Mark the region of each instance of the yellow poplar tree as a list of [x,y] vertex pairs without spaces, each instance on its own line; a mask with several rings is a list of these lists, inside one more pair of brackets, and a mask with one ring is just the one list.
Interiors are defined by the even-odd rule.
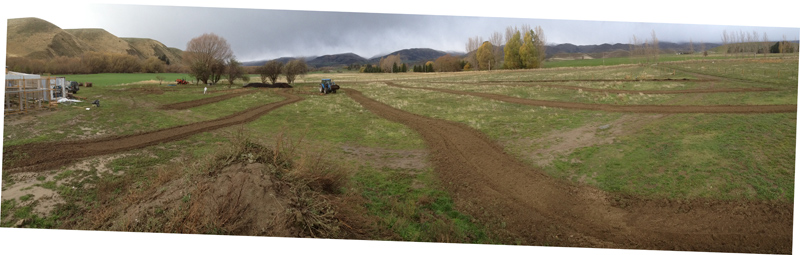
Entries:
[[494,61],[493,46],[490,42],[486,41],[478,48],[477,53],[478,67],[482,70],[491,70],[492,66],[491,66]]
[[534,31],[530,30],[525,32],[522,46],[519,47],[519,53],[522,64],[522,68],[538,68],[538,64],[539,64],[537,56],[537,52],[536,47],[533,40],[533,32]]
[[504,67],[507,69],[514,69],[523,68],[523,62],[521,57],[520,46],[521,48],[520,39],[520,32],[516,31],[508,40],[504,48],[505,53],[504,57],[505,57]]

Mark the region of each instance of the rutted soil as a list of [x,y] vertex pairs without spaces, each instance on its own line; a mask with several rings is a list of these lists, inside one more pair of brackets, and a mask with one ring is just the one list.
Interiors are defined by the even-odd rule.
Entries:
[[195,100],[164,105],[163,105],[158,109],[171,110],[180,110],[187,109],[203,105],[217,102],[229,99],[243,95],[252,92],[249,90],[243,90],[245,91],[240,91],[223,95],[211,97]]
[[387,82],[388,85],[401,88],[418,89],[422,89],[454,94],[476,96],[496,100],[513,103],[536,106],[541,106],[583,110],[595,110],[613,112],[648,113],[780,113],[797,112],[797,104],[777,105],[620,105],[594,104],[571,102],[541,100],[527,99],[495,94],[444,89],[439,88],[417,87],[410,87]]
[[545,175],[541,170],[528,166],[504,152],[503,148],[481,133],[462,124],[420,116],[399,110],[366,97],[356,90],[344,89],[349,96],[372,112],[391,121],[402,123],[420,133],[431,151],[431,161],[442,183],[453,197],[458,208],[479,219],[506,239],[534,245],[625,248],[729,252],[790,253],[792,245],[793,204],[782,202],[695,200],[686,201],[652,200],[604,192],[588,186],[577,186]]
[[[543,87],[557,88],[562,89],[579,90],[591,92],[621,93],[630,94],[681,94],[704,93],[713,93],[736,92],[754,92],[777,91],[777,89],[765,88],[725,88],[717,89],[711,88],[676,90],[633,90],[611,89],[604,89],[576,86],[566,85],[544,84],[532,84],[510,83],[501,83],[502,85],[511,86],[536,87],[538,86]],[[477,85],[489,85],[484,83],[474,83]]]
[[261,83],[250,83],[244,86],[245,87],[249,87],[268,88],[293,88],[292,86],[287,83],[277,83],[273,84]]
[[10,172],[26,172],[39,171],[67,164],[81,158],[92,156],[108,154],[140,148],[161,143],[183,139],[192,135],[234,125],[250,122],[269,112],[282,106],[304,100],[301,97],[281,91],[276,91],[276,93],[286,98],[285,100],[251,108],[241,112],[217,119],[153,131],[123,136],[117,136],[79,141],[26,144],[6,147],[3,152],[4,170]]

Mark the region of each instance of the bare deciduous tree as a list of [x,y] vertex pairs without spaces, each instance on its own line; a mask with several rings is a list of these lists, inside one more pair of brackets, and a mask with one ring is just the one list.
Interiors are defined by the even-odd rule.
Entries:
[[206,84],[211,77],[212,81],[219,73],[220,76],[222,72],[217,68],[233,56],[233,53],[227,41],[223,38],[213,33],[207,33],[188,41],[186,51],[184,51],[184,62],[191,66],[192,75]]
[[295,79],[298,75],[302,75],[308,73],[308,67],[305,61],[301,57],[300,59],[296,59],[289,62],[285,65],[284,69],[286,78],[288,83],[293,83]]
[[779,44],[779,51],[781,55],[781,57],[782,59],[787,51],[788,42],[786,40],[786,36],[784,35],[782,36],[782,40]]
[[460,71],[461,67],[458,58],[450,55],[451,54],[447,54],[440,57],[435,60],[434,65],[434,69],[438,72],[453,72]]
[[701,51],[703,55],[705,58],[708,54],[706,50],[706,46],[704,42],[702,40],[700,43],[700,53]]
[[230,88],[232,84],[233,86],[234,80],[242,78],[246,75],[246,72],[241,62],[240,62],[234,57],[233,57],[228,60],[226,70],[227,70],[226,75],[226,77],[229,82],[228,88]]
[[272,84],[275,84],[277,80],[283,71],[284,64],[281,62],[276,60],[272,60],[257,68],[257,71],[261,77],[262,83],[265,83],[268,78]]
[[651,33],[652,39],[652,50],[653,60],[656,64],[658,61],[659,49],[658,40],[656,34],[654,30],[653,29]]
[[722,36],[721,37],[721,41],[722,45],[721,48],[723,51],[726,58],[729,51],[729,47],[730,39],[728,34],[726,30],[723,30]]
[[527,31],[531,31],[532,30],[530,25],[528,24],[522,24],[520,27],[521,34],[522,32],[523,34],[527,32]]
[[[384,58],[382,58],[379,63],[379,67],[380,66],[382,71],[388,73],[392,73],[396,67],[402,64],[402,63],[401,59],[399,55],[391,55]],[[392,68],[395,67],[394,69]]]
[[503,39],[503,35],[499,32],[493,32],[489,38],[489,42],[494,46],[493,49],[494,58],[495,62],[494,61],[493,66],[499,66],[499,64],[498,64],[503,57],[504,51],[503,53],[503,49],[500,46],[504,44]]
[[537,60],[539,63],[537,68],[541,68],[544,67],[544,61],[546,57],[546,46],[547,40],[545,35],[541,26],[536,26],[533,31],[534,33],[534,44],[538,53],[537,56]]
[[[483,40],[480,36],[476,36],[474,37],[468,38],[468,41],[466,45],[467,55],[468,53],[467,61],[473,64],[471,65],[473,66],[477,66],[477,61],[476,54],[477,50],[480,46],[483,41]],[[471,54],[470,55],[471,52],[475,52]]]

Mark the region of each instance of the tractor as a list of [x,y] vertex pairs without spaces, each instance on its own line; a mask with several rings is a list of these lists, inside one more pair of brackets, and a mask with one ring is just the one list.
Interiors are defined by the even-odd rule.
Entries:
[[182,85],[187,85],[188,83],[189,82],[184,79],[178,79],[177,78],[176,83]]
[[320,93],[327,94],[332,93],[336,93],[336,91],[340,88],[338,84],[337,86],[331,79],[322,79],[320,86]]

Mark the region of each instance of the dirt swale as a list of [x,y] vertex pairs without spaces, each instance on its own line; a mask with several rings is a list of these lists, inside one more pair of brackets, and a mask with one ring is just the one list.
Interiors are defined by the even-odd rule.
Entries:
[[115,153],[149,146],[165,142],[180,140],[192,135],[234,125],[250,122],[273,110],[289,104],[304,100],[300,97],[277,89],[276,93],[286,98],[285,100],[251,108],[238,113],[212,120],[147,132],[123,136],[115,136],[104,138],[74,141],[16,145],[4,148],[3,156],[4,160],[4,170],[11,172],[24,172],[37,171],[68,164],[79,158]]
[[431,152],[431,161],[440,180],[456,202],[457,208],[477,218],[505,239],[532,245],[596,247],[729,252],[790,253],[792,245],[793,204],[777,202],[694,200],[689,201],[651,200],[610,193],[586,186],[578,186],[553,178],[505,153],[502,147],[481,133],[463,124],[421,116],[402,111],[366,97],[356,90],[343,89],[348,95],[367,109],[382,117],[408,126],[421,134]]

